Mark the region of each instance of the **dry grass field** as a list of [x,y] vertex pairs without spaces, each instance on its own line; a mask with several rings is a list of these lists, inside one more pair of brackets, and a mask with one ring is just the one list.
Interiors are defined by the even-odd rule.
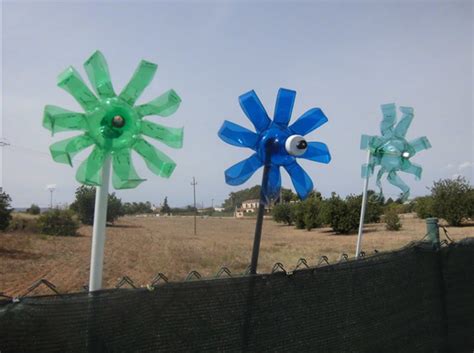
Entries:
[[[138,285],[146,285],[160,271],[173,280],[183,280],[191,270],[196,270],[204,276],[213,276],[221,266],[228,266],[235,275],[244,271],[250,258],[255,223],[254,219],[212,218],[198,218],[198,234],[193,236],[193,217],[125,217],[112,227],[108,227],[105,255],[104,280],[105,287],[113,287],[121,277],[127,275]],[[78,237],[56,237],[25,233],[0,233],[0,292],[12,296],[21,295],[36,280],[44,278],[55,284],[60,292],[74,292],[82,290],[82,286],[88,283],[91,236],[92,228],[83,226]],[[305,257],[310,265],[315,265],[320,255],[327,255],[330,261],[336,261],[343,252],[353,256],[355,251],[356,235],[336,235],[327,228],[308,231],[278,224],[265,219],[259,263],[259,272],[269,272],[275,262],[282,262],[288,270],[293,269],[299,258]],[[397,232],[387,232],[384,224],[368,224],[364,239],[363,250],[370,254],[375,249],[382,251],[398,248],[423,237],[425,233],[425,223],[411,215],[402,215],[403,229]],[[455,240],[474,235],[474,226],[449,227],[450,236]],[[40,290],[34,294],[47,293]]]

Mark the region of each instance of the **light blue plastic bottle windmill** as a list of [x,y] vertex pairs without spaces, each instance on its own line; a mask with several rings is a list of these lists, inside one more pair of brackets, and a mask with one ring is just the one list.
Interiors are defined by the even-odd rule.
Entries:
[[328,148],[323,142],[307,142],[304,136],[329,121],[320,108],[312,108],[305,113],[289,126],[295,98],[297,92],[282,88],[278,91],[273,121],[269,117],[258,97],[253,90],[244,94],[239,97],[240,106],[255,128],[256,133],[229,121],[225,121],[218,133],[219,137],[224,141],[232,145],[251,149],[253,153],[250,157],[236,164],[225,171],[225,181],[231,185],[240,185],[247,181],[260,167],[264,167],[261,189],[261,193],[250,270],[251,275],[256,273],[260,240],[265,204],[278,197],[281,186],[280,166],[284,168],[290,176],[296,191],[301,199],[305,199],[313,189],[312,180],[296,161],[297,157],[322,163],[329,163],[331,158]]
[[383,104],[381,108],[383,115],[383,119],[380,126],[381,136],[376,136],[362,135],[361,142],[361,149],[365,149],[368,151],[366,164],[362,165],[362,176],[365,180],[358,237],[356,251],[356,258],[360,253],[364,218],[365,214],[367,190],[369,177],[374,174],[374,170],[378,165],[380,168],[377,173],[376,184],[379,189],[379,197],[383,197],[382,182],[382,176],[387,173],[387,180],[402,191],[401,200],[403,201],[407,200],[410,190],[409,186],[402,180],[398,174],[399,171],[415,175],[415,179],[421,179],[422,167],[409,161],[415,154],[423,150],[431,148],[431,145],[427,137],[423,136],[410,141],[406,140],[406,134],[414,117],[414,110],[410,107],[400,107],[400,111],[403,115],[397,124],[396,104]]

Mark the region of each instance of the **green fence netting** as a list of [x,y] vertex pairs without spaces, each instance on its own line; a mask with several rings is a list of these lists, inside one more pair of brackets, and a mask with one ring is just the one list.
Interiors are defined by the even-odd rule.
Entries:
[[0,303],[0,349],[1,353],[18,352],[276,352],[472,352],[474,345],[474,239],[470,238],[436,250],[428,243],[416,243],[400,250],[328,266],[261,275],[162,284],[153,289],[128,289],[106,290],[90,295],[86,293],[22,298],[18,301],[6,300]]

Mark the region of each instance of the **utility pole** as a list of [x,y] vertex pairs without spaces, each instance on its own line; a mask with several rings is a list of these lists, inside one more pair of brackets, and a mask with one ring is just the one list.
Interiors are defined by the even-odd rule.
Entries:
[[197,182],[195,181],[195,177],[193,177],[193,182],[192,180],[191,184],[193,187],[193,194],[194,212],[194,235],[198,234],[197,233],[196,228],[196,216],[197,212],[196,203],[196,188]]
[[214,200],[212,197],[211,202],[211,208],[214,209]]

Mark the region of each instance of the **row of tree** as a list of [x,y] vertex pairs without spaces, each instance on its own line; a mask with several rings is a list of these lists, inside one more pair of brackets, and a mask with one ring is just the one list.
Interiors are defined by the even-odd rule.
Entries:
[[[361,200],[362,196],[349,195],[345,199],[333,192],[330,198],[323,199],[320,193],[313,193],[306,200],[302,201],[291,201],[288,203],[279,203],[274,206],[273,211],[273,217],[276,222],[284,223],[288,225],[294,225],[299,229],[305,229],[309,230],[320,227],[324,225],[329,225],[335,232],[344,234],[349,233],[357,229],[359,223]],[[371,223],[379,221],[383,211],[383,201],[375,199],[373,191],[369,191],[369,199],[365,216],[365,222]]]
[[[378,198],[373,191],[368,191],[368,201],[365,219],[365,223],[372,223],[379,222],[384,212],[387,228],[391,230],[398,230],[401,226],[398,214],[411,212],[415,211],[420,218],[435,217],[445,219],[449,225],[458,226],[465,220],[474,217],[474,189],[465,178],[459,177],[455,179],[446,179],[435,182],[431,188],[431,195],[417,198],[407,203],[402,203],[400,199],[394,201],[390,199],[386,201],[382,198]],[[282,202],[275,205],[273,209],[273,216],[275,221],[289,225],[294,225],[300,229],[310,229],[328,225],[337,233],[347,234],[354,231],[358,228],[359,224],[362,195],[349,195],[345,199],[333,192],[330,198],[323,199],[319,193],[313,193],[304,201],[294,201],[294,196],[286,191],[287,197]]]

